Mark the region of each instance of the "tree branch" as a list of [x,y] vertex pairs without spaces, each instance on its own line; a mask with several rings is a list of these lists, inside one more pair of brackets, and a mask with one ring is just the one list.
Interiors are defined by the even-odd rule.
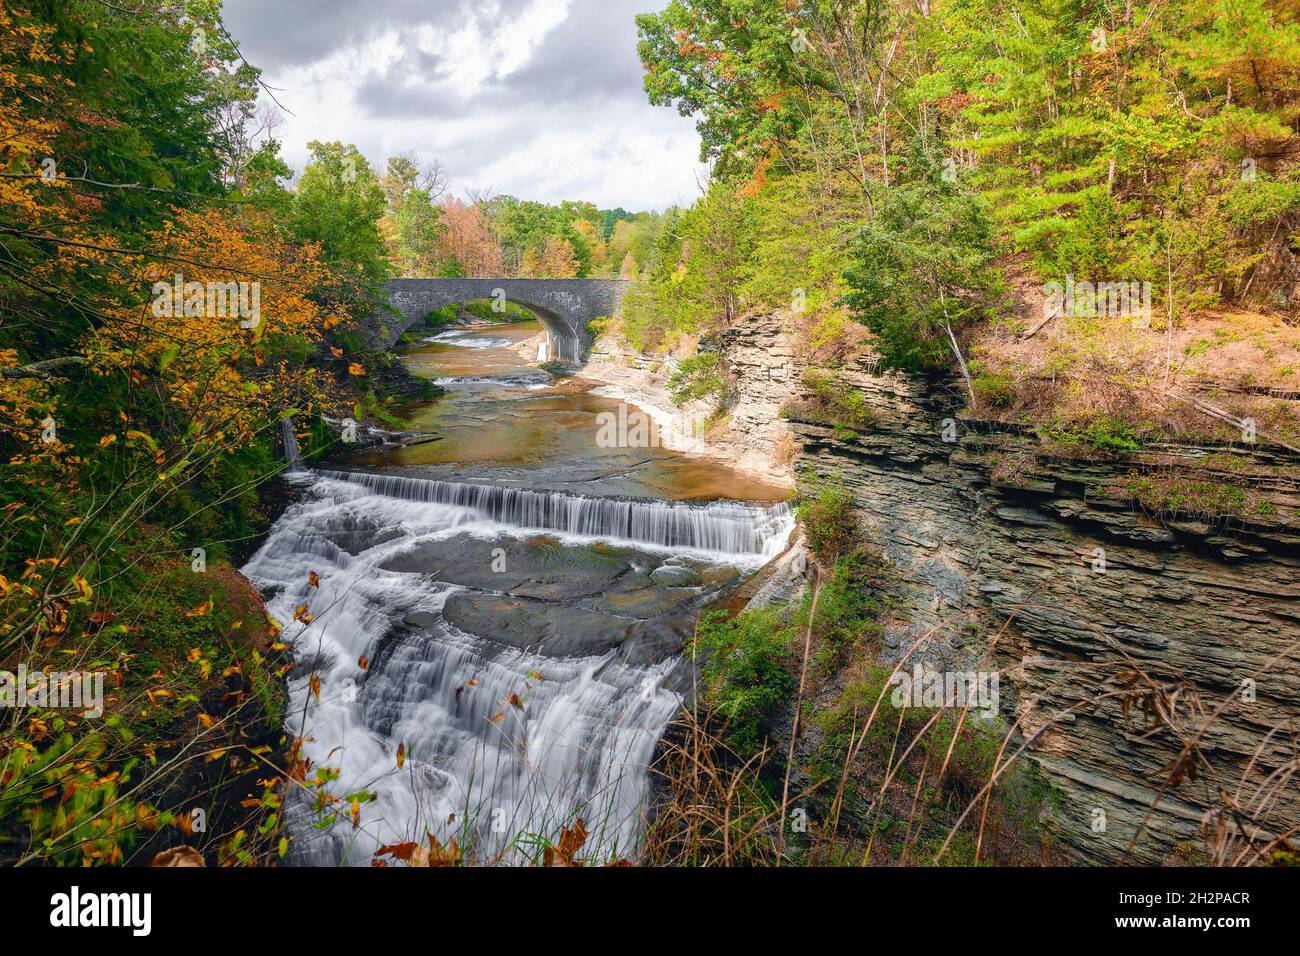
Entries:
[[48,379],[53,377],[51,370],[72,365],[85,365],[85,357],[75,355],[58,357],[37,362],[22,366],[8,367],[0,369],[0,378],[12,379],[29,378],[35,378]]

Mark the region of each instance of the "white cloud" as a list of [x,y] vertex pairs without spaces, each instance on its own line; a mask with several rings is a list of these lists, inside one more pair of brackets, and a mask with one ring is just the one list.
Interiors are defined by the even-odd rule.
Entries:
[[[309,139],[354,142],[378,169],[391,154],[412,149],[424,159],[439,158],[449,171],[453,190],[486,189],[544,201],[584,198],[605,207],[654,208],[693,201],[705,174],[697,159],[699,145],[692,121],[670,109],[651,107],[640,88],[632,14],[644,0],[528,0],[510,13],[476,4],[472,16],[441,15],[424,23],[382,19],[386,0],[368,0],[377,10],[363,34],[358,26],[342,37],[318,23],[312,26],[328,45],[314,58],[298,49],[283,67],[268,63],[263,79],[280,90],[276,96],[292,112],[279,131],[287,161],[299,171],[307,160]],[[239,17],[230,15],[242,0],[226,0],[233,30]],[[262,57],[273,56],[276,48],[262,38]]]

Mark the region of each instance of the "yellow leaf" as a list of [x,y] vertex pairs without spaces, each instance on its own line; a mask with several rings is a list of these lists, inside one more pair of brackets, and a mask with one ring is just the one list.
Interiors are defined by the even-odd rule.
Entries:
[[193,617],[199,617],[206,616],[212,609],[213,605],[213,601],[210,596],[208,600],[191,610],[185,612],[184,616],[188,618]]

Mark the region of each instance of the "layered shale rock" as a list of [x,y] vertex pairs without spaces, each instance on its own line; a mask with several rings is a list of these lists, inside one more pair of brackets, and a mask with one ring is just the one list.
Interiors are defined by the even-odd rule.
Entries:
[[[1161,446],[1119,459],[1075,451],[1050,454],[1027,428],[957,419],[955,396],[914,379],[878,372],[866,362],[844,372],[842,383],[865,394],[875,423],[867,433],[854,435],[821,423],[791,422],[803,451],[798,465],[851,487],[878,541],[899,572],[894,617],[885,632],[884,656],[897,661],[921,638],[919,655],[934,667],[1001,669],[1003,718],[1018,724],[1029,751],[1057,792],[1047,811],[1052,827],[1082,860],[1157,863],[1195,857],[1207,809],[1224,806],[1220,791],[1240,805],[1290,760],[1300,718],[1300,553],[1297,458],[1254,446],[1230,450]],[[1243,467],[1251,469],[1250,497],[1239,516],[1224,521],[1150,517],[1126,497],[1135,475],[1157,475],[1166,480],[1230,478]],[[1177,786],[1168,785],[1183,742],[1170,728],[1146,719],[1140,672],[1167,687],[1180,728],[1208,727],[1200,742],[1204,756]],[[1267,833],[1300,822],[1300,787],[1283,785],[1279,801],[1264,819],[1238,819]]]
[[699,441],[681,450],[717,460],[778,486],[789,487],[793,484],[792,462],[797,449],[787,423],[779,416],[780,409],[798,394],[800,370],[794,339],[777,316],[752,318],[699,342],[700,352],[718,352],[729,374],[721,414],[717,414],[717,399],[699,400],[678,408],[673,402],[667,385],[678,364],[672,356],[649,357],[636,352],[609,335],[597,340],[581,375],[606,386],[604,394],[622,399],[647,411],[662,426],[673,427],[673,422],[716,420]]

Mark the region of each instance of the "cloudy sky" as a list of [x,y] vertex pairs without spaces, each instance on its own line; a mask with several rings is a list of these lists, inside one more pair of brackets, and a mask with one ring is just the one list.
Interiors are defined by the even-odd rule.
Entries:
[[634,14],[663,7],[665,0],[225,0],[225,21],[249,62],[264,69],[263,78],[291,113],[278,131],[289,164],[300,171],[311,139],[352,141],[379,170],[389,155],[412,149],[424,160],[441,160],[454,193],[475,189],[546,201],[587,199],[602,207],[636,210],[692,203],[706,174],[697,161],[699,145],[693,122],[671,108],[648,105],[636,52]]

